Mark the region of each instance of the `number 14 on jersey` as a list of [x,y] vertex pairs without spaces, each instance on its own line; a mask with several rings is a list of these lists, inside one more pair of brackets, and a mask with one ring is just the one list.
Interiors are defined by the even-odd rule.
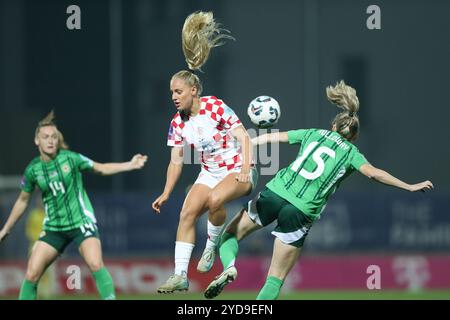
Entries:
[[49,186],[52,191],[53,195],[56,197],[58,192],[62,192],[60,193],[65,194],[65,189],[63,183],[58,181],[52,181],[54,182],[50,182]]

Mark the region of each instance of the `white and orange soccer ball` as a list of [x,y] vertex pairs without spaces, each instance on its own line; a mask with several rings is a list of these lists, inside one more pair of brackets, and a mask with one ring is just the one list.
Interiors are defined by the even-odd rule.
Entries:
[[269,96],[259,96],[251,101],[248,108],[247,112],[250,119],[253,124],[260,128],[269,128],[276,124],[280,118],[281,112],[279,104],[275,99]]

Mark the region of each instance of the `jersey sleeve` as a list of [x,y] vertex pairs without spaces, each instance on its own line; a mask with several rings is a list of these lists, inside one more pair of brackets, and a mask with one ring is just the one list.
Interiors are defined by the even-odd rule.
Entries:
[[359,170],[362,165],[369,163],[365,156],[358,151],[357,150],[351,161],[351,165],[355,170]]
[[300,129],[298,130],[292,130],[288,131],[288,138],[289,144],[297,144],[301,143],[305,136],[308,131],[309,130],[304,129]]
[[85,156],[81,154],[75,153],[73,153],[73,157],[75,162],[76,167],[81,171],[93,170],[94,163],[92,160]]
[[219,117],[218,121],[222,126],[224,129],[228,130],[232,130],[239,126],[243,125],[242,124],[240,120],[233,110],[231,108],[224,104],[222,104],[218,109],[217,114]]
[[22,191],[29,193],[31,193],[34,191],[36,184],[35,176],[34,175],[31,168],[29,167],[27,167],[21,181],[20,187]]
[[184,145],[184,139],[182,135],[182,130],[184,126],[184,124],[181,120],[181,116],[176,116],[171,122],[169,128],[167,142],[167,146],[174,147],[183,147]]

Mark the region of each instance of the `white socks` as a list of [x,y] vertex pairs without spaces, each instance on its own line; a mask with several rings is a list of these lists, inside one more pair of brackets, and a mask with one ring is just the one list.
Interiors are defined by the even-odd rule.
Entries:
[[[175,241],[175,275],[183,275],[187,276],[189,263],[190,259],[194,246],[195,245],[187,242]],[[218,226],[214,226],[208,219],[208,225],[207,229],[208,237],[206,244],[206,248],[216,247],[222,230],[224,225]]]
[[223,228],[224,224],[223,224],[219,226],[214,226],[208,219],[207,226],[207,230],[208,238],[206,244],[206,248],[216,247],[218,243],[218,239],[220,235]]
[[194,244],[189,243],[176,241],[175,250],[175,274],[178,275],[183,275],[187,276],[188,268],[191,255],[192,251],[194,247]]

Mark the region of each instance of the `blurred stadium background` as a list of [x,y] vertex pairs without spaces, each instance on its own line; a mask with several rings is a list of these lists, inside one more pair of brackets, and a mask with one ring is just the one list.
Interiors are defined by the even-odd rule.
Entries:
[[[105,259],[118,288],[119,298],[140,299],[161,299],[169,297],[153,295],[157,286],[172,273],[174,242],[179,212],[187,187],[195,180],[199,165],[186,165],[174,194],[159,216],[151,212],[151,203],[162,190],[169,156],[166,138],[169,122],[175,110],[170,101],[169,80],[173,73],[186,68],[181,49],[180,31],[185,17],[195,10],[211,10],[237,40],[215,50],[201,75],[207,95],[213,94],[225,100],[250,129],[245,110],[250,100],[261,94],[274,96],[282,107],[282,117],[276,129],[284,130],[309,127],[327,127],[336,111],[325,99],[325,87],[342,79],[357,89],[361,104],[361,134],[357,145],[372,163],[409,182],[431,179],[437,188],[432,193],[411,194],[377,185],[356,174],[343,184],[310,234],[300,260],[285,283],[281,299],[450,299],[450,170],[448,91],[450,68],[450,2],[446,0],[418,0],[376,1],[381,10],[381,30],[366,29],[367,8],[373,2],[362,0],[248,0],[244,1],[156,0],[76,0],[0,0],[0,134],[2,141],[0,156],[0,226],[4,224],[17,195],[20,178],[28,162],[37,155],[33,140],[35,125],[52,107],[56,110],[59,125],[72,149],[100,162],[128,160],[135,152],[149,154],[148,167],[141,171],[108,178],[85,175],[84,180],[98,218]],[[238,278],[221,298],[254,299],[269,266],[273,240],[269,228],[253,235],[241,244]],[[25,231],[34,232],[29,212],[0,247],[0,298],[15,299],[24,275],[29,243]],[[94,284],[73,246],[57,262],[50,275],[54,278],[43,298],[96,298]],[[221,269],[219,260],[210,274],[200,275],[194,270],[206,238],[206,216],[198,223],[198,236],[190,273],[192,294],[170,296],[176,299],[202,299],[201,292]],[[67,265],[82,266],[82,290],[67,290]],[[67,7],[73,3],[81,7],[81,30],[66,29]],[[381,271],[381,290],[367,290],[367,267],[377,265]],[[295,156],[298,148],[280,145],[279,168],[286,166]],[[241,199],[228,206],[230,218],[247,199]],[[273,149],[271,163],[261,164],[260,169],[275,166],[277,154]],[[260,175],[258,191],[271,177]],[[36,193],[30,211],[39,207],[39,197]]]

